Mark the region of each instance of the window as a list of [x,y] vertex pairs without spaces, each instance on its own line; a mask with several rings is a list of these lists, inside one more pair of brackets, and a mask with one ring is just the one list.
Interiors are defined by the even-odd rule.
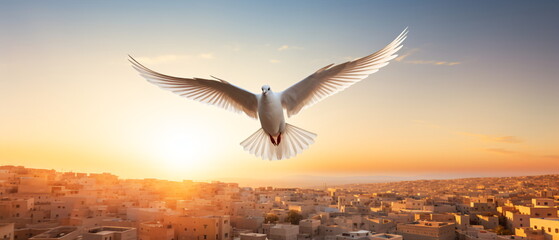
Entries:
[[559,228],[556,228],[555,231],[555,233],[559,233]]
[[548,232],[551,232],[551,228],[549,226],[548,228]]
[[204,239],[207,239],[207,235],[204,235]]
[[537,230],[537,225],[535,225],[534,228],[535,229]]

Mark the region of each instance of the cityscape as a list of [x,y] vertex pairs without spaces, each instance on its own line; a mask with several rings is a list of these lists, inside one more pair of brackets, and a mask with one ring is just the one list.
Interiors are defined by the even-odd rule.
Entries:
[[0,1],[0,240],[559,240],[559,5],[559,1],[496,0],[490,1],[398,0],[394,1],[284,0],[147,1],[143,0],[99,1]]
[[422,180],[363,184],[350,184],[320,188],[290,188],[241,186],[236,183],[216,182],[174,181],[154,179],[122,179],[110,173],[76,173],[8,165],[0,167],[0,239],[6,240],[46,239],[83,240],[328,240],[554,240],[559,239],[559,175],[549,175],[489,178],[470,178],[446,180]]

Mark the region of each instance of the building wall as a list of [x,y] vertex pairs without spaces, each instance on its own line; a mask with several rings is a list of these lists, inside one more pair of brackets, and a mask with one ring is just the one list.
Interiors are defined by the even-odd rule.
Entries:
[[539,230],[543,232],[546,240],[559,240],[559,219],[555,218],[554,219],[536,218],[531,218],[530,221],[530,227],[535,230]]
[[405,240],[454,240],[456,235],[455,232],[455,224],[446,224],[438,226],[429,226],[422,224],[397,224],[397,234],[402,235]]
[[304,234],[308,234],[311,238],[320,234],[319,233],[320,220],[312,219],[304,219],[306,220],[301,220],[299,223],[299,233]]
[[522,214],[515,212],[505,211],[505,216],[507,220],[507,228],[511,230],[515,231],[516,228],[520,228],[529,227],[530,225],[530,217],[531,216]]
[[142,223],[140,224],[140,228],[138,230],[138,240],[172,240],[175,236],[175,231],[172,226],[173,225],[167,225],[155,223],[151,222],[153,223],[147,222],[149,223]]
[[5,240],[14,240],[14,224],[12,223],[0,223],[0,239]]
[[538,207],[554,207],[555,205],[555,203],[553,199],[549,198],[535,198],[531,200],[533,201],[532,202],[533,206]]
[[484,226],[485,229],[492,229],[496,228],[499,224],[498,217],[494,216],[485,216],[479,215],[476,217],[478,217],[480,224]]
[[172,225],[175,232],[175,240],[227,240],[231,239],[231,228],[229,216],[222,216],[216,217],[212,216],[202,217],[176,216],[169,216],[165,218],[164,223]]
[[537,207],[521,206],[517,206],[517,208],[521,214],[528,215],[532,218],[557,218],[558,216],[558,209],[555,207]]
[[299,232],[299,226],[295,225],[289,225],[279,224],[274,226],[273,225],[270,229],[269,238],[271,240],[297,240],[297,235]]

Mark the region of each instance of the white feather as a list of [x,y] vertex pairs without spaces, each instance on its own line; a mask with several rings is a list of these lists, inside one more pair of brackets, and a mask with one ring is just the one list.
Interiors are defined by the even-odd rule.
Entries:
[[287,110],[288,116],[296,115],[303,108],[309,107],[325,98],[345,89],[367,77],[371,74],[376,72],[381,68],[388,65],[389,61],[397,57],[396,52],[402,47],[401,43],[405,40],[407,33],[407,27],[399,36],[384,48],[368,56],[340,64],[332,67],[333,64],[327,66],[320,69],[306,78],[288,88],[281,93],[281,99],[283,107]]

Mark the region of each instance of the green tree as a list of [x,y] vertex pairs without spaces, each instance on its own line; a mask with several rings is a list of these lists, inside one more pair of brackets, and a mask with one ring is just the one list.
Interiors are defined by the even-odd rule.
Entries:
[[265,223],[271,223],[276,222],[280,219],[279,218],[277,215],[273,214],[267,214],[265,217]]
[[299,212],[294,210],[290,210],[286,219],[286,221],[292,223],[290,224],[298,225],[299,223],[303,218],[303,217]]

